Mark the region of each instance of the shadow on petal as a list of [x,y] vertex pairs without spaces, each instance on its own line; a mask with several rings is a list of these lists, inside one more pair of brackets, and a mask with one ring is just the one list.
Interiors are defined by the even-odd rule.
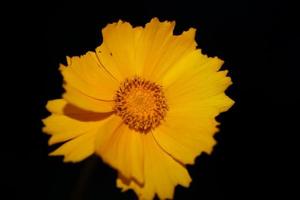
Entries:
[[81,121],[98,121],[103,120],[110,116],[114,112],[96,113],[98,112],[87,111],[70,104],[66,104],[63,110],[64,115],[65,115],[71,118]]

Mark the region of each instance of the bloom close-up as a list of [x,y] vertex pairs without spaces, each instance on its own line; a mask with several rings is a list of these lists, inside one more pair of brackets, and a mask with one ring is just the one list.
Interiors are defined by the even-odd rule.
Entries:
[[43,120],[44,126],[43,131],[51,136],[49,140],[49,145],[65,142],[50,154],[54,156],[64,156],[64,162],[79,162],[93,154],[97,155],[106,163],[119,172],[115,185],[123,191],[131,189],[135,192],[139,199],[153,199],[156,195],[161,199],[172,199],[176,185],[188,187],[192,180],[186,167],[195,163],[195,159],[203,152],[210,154],[216,143],[214,136],[218,129],[218,123],[215,118],[222,112],[227,111],[234,103],[224,92],[232,83],[227,70],[220,70],[223,64],[222,60],[216,57],[209,57],[201,52],[195,40],[196,29],[191,28],[179,35],[173,35],[175,22],[164,21],[160,22],[156,17],[144,26],[134,27],[126,22],[120,21],[109,24],[102,29],[103,43],[93,51],[88,52],[81,56],[67,57],[67,64],[59,66],[60,71],[63,77],[65,91],[62,98],[48,101],[47,108],[51,115]]

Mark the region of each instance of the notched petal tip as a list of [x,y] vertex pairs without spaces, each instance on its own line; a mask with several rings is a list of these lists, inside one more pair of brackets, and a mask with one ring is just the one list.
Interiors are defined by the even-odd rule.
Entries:
[[59,157],[63,159],[61,160],[65,163],[77,163],[83,160],[84,159],[72,159],[62,153],[58,152],[53,151],[55,152],[51,152],[47,155],[52,156]]
[[49,100],[46,104],[46,108],[49,112],[54,113],[62,114],[62,112],[64,108],[67,104],[67,102],[65,100],[61,99],[55,99],[53,100]]
[[155,17],[151,19],[145,26],[145,27],[150,26],[161,26],[166,25],[170,26],[171,24],[172,29],[172,31],[175,26],[176,23],[173,19],[172,21],[166,20],[161,20],[157,17]]
[[59,70],[62,74],[64,71],[64,70],[68,67],[63,64],[60,64],[58,70],[59,68]]
[[150,22],[149,22],[146,24],[153,23],[160,23],[160,21],[158,17],[155,17],[151,19]]
[[[51,136],[49,140],[48,141],[48,145],[51,146],[54,144],[58,143],[59,142],[61,141],[57,141],[56,142],[55,137]],[[49,153],[49,155],[50,155],[50,154]]]
[[176,23],[176,21],[174,20],[161,20],[157,17],[153,17],[150,21],[150,22],[163,23]]
[[216,56],[214,57],[213,58],[218,60],[221,66],[222,65],[224,64],[224,60]]
[[223,95],[225,96],[224,100],[223,105],[224,103],[223,107],[220,107],[219,110],[220,113],[228,111],[235,103],[236,102],[225,94]]
[[[67,61],[66,65],[62,63],[59,64],[59,68],[58,68],[60,72],[63,72],[67,67],[72,65],[72,59],[74,58],[67,56],[66,57],[66,61]],[[75,55],[74,57],[76,57]]]
[[[196,28],[190,27],[192,28],[189,28],[188,30],[181,32],[183,33],[178,35],[182,35],[189,38],[195,39],[197,29],[196,31]],[[195,41],[194,41],[195,43],[197,42]]]
[[42,120],[42,122],[44,125],[44,127],[42,127],[42,132],[48,134],[46,135],[51,135],[51,132],[49,131],[47,126],[46,125],[47,121],[46,123],[47,118],[46,118]]
[[66,56],[67,64],[67,65],[71,65],[72,64],[72,60],[70,56]]
[[[217,141],[214,139],[211,140],[211,145],[203,150],[203,152],[209,155],[213,153],[214,149],[217,144]],[[219,132],[219,128],[216,128],[216,130],[214,134],[214,135],[218,133]]]

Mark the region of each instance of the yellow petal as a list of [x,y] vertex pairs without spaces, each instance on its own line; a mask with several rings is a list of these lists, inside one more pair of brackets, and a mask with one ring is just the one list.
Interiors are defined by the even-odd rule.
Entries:
[[[228,110],[235,102],[225,95],[225,91],[231,83],[231,79],[228,77],[226,77],[227,71],[221,71],[213,74],[208,77],[204,78],[203,76],[195,76],[193,80],[184,82],[179,81],[178,83],[174,84],[166,89],[165,93],[170,109],[176,110],[179,109],[190,109],[190,111],[197,108],[202,109],[210,110],[210,112],[215,112],[215,117],[221,112]],[[187,87],[180,87],[184,85]]]
[[178,36],[174,36],[173,33],[175,22],[160,22],[157,18],[153,18],[144,28],[138,27],[133,28],[129,23],[120,21],[117,23],[109,24],[102,30],[103,38],[103,44],[96,49],[96,53],[102,65],[117,79],[121,81],[125,78],[131,77],[135,75],[139,75],[147,79],[155,81],[157,80],[176,63],[176,61],[196,48],[196,44],[194,39],[195,35],[195,29],[191,29]]
[[132,27],[129,23],[120,21],[117,23],[109,24],[102,30],[103,40],[103,44],[96,51],[98,54],[101,62],[107,69],[109,71],[117,78],[122,81],[124,78],[132,76],[135,74],[135,35],[134,31]]
[[76,137],[80,135],[84,134],[93,128],[97,125],[97,122],[84,122],[73,119],[63,115],[52,114],[52,115],[43,120],[43,122],[45,126],[43,129],[44,132],[49,134],[53,136],[48,140],[50,145],[68,140]]
[[96,54],[99,61],[105,70],[113,77],[120,82],[122,82],[127,76],[126,69],[122,69],[124,68],[118,64],[112,55],[111,51],[109,50],[105,44],[101,44],[101,46],[97,47],[96,50]]
[[215,118],[220,112],[224,112],[233,105],[233,101],[224,94],[225,90],[231,83],[230,77],[226,77],[227,71],[218,71],[224,62],[217,58],[209,58],[201,54],[201,51],[195,51],[179,61],[175,66],[173,71],[166,74],[162,81],[165,87],[165,93],[169,107],[169,111],[165,120],[160,127],[155,130],[154,135],[157,141],[162,148],[176,159],[185,164],[193,164],[196,157],[203,152],[211,153],[215,142],[213,136],[218,130],[216,126],[218,125]]
[[143,134],[134,131],[129,129],[127,125],[123,124],[122,119],[116,116],[114,120],[111,123],[113,124],[107,124],[107,129],[100,131],[104,131],[98,133],[97,140],[97,148],[96,150],[97,154],[101,156],[104,161],[116,169],[127,178],[132,178],[139,182],[139,183],[143,183],[144,179],[143,174],[143,156],[144,150],[142,138]]
[[108,101],[100,100],[94,98],[86,95],[73,87],[72,87],[69,85],[64,85],[64,87],[66,91],[63,95],[63,98],[68,102],[82,109],[94,112],[111,112],[113,108],[113,100]]
[[103,43],[96,50],[96,54],[100,62],[105,69],[117,80],[121,82],[126,78],[131,77],[135,75],[139,75],[142,69],[143,57],[141,57],[140,52],[144,50],[138,48],[141,42],[140,39],[142,34],[143,28],[141,27],[137,27],[133,28],[129,23],[120,21],[117,23],[113,23],[108,25],[102,30],[103,38]]
[[104,100],[112,100],[114,95],[115,90],[119,87],[119,82],[114,79],[102,66],[99,62],[97,57],[94,52],[89,52],[84,55],[79,57],[75,56],[76,57],[69,58],[69,66],[66,67],[61,65],[60,69],[66,83],[66,85],[70,86],[81,92],[83,94],[95,99]]
[[165,122],[154,131],[154,136],[157,142],[162,148],[176,159],[182,163],[187,164],[194,164],[195,158],[203,152],[210,153],[216,143],[213,137],[214,133],[218,132],[217,123],[211,115],[209,116],[204,116],[210,113],[204,114],[206,112],[198,113],[198,110],[187,112],[178,112],[176,113],[172,112],[168,113],[168,117],[167,117]]
[[132,189],[136,192],[140,199],[153,199],[156,193],[160,199],[172,199],[174,194],[174,188],[179,184],[185,187],[188,187],[191,181],[191,179],[185,167],[176,161],[162,150],[158,145],[154,139],[152,133],[147,133],[144,138],[145,154],[144,152],[145,162],[144,166],[145,174],[145,180],[144,185],[140,185],[133,180],[127,179],[119,174],[117,181],[117,187],[124,189],[122,190]]
[[63,99],[56,99],[52,100],[49,100],[47,103],[46,107],[49,112],[57,114],[63,114],[63,111],[65,107],[67,104],[67,102]]
[[97,129],[93,128],[89,132],[82,135],[68,142],[67,142],[57,149],[48,155],[54,156],[58,156],[59,155],[64,156],[64,162],[77,162],[82,160],[86,158],[94,153],[95,145],[94,143],[95,139],[95,134],[97,133]]
[[162,46],[165,44],[173,37],[172,35],[175,24],[175,22],[170,22],[166,21],[161,23],[157,18],[153,18],[150,22],[146,24],[145,28],[141,31],[138,44],[136,47],[136,52],[138,60],[137,60],[142,69],[142,76],[143,76],[148,79],[147,75],[151,75],[147,72],[150,72],[154,67],[154,65],[159,61],[155,61],[160,59],[160,53],[161,55],[164,50],[167,50]]
[[192,51],[178,59],[172,70],[169,70],[162,78],[162,82],[164,87],[167,88],[172,84],[176,84],[178,82],[186,81],[188,77],[190,79],[199,74],[206,75],[208,75],[219,70],[223,63],[223,61],[215,57],[214,58],[208,57],[207,56],[202,54],[201,50],[197,49],[197,50]]
[[[95,147],[96,135],[104,128],[105,128],[107,123],[109,123],[113,117],[111,116],[94,124],[93,125],[89,124],[89,125],[78,124],[77,128],[74,124],[68,124],[72,126],[66,126],[67,124],[63,125],[61,126],[57,125],[53,125],[52,129],[53,128],[62,127],[64,126],[64,128],[62,134],[67,134],[69,130],[73,129],[74,133],[76,132],[76,133],[80,132],[82,133],[76,136],[78,137],[73,138],[69,141],[60,146],[60,147],[51,153],[49,155],[56,156],[60,155],[64,156],[64,162],[77,162],[82,160],[89,156],[95,152]],[[83,123],[88,124],[88,122]],[[55,136],[54,134],[53,137]]]
[[166,74],[166,75],[162,80],[165,89],[165,93],[170,109],[176,109],[185,106],[192,108],[197,107],[204,107],[213,109],[217,112],[222,112],[229,108],[233,105],[233,101],[226,97],[224,93],[228,86],[232,84],[230,77],[227,77],[227,71],[218,71],[224,62],[217,58],[209,58],[202,55],[200,51],[195,51],[184,58],[175,66],[174,71]]
[[83,110],[67,103],[64,99],[57,99],[56,100],[52,100],[48,102],[46,107],[49,111],[54,113],[42,121],[46,127],[43,127],[43,131],[53,136],[49,139],[49,144],[51,145],[55,143],[62,142],[76,137],[80,135],[84,134],[93,128],[100,125],[103,122],[99,122],[105,119],[113,113],[95,113]]
[[153,18],[151,22],[147,24],[143,32],[141,37],[140,48],[144,51],[141,55],[145,54],[142,76],[150,80],[157,82],[164,74],[167,70],[172,70],[173,66],[177,61],[196,48],[195,35],[195,29],[192,28],[178,36],[173,35],[173,30],[176,22],[160,22],[157,18]]

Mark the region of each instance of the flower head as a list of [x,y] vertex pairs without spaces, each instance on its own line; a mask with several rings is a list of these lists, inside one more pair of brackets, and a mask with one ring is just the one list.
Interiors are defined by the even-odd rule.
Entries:
[[49,145],[61,142],[66,142],[49,155],[63,155],[64,161],[78,162],[95,153],[105,162],[118,171],[117,187],[123,190],[133,189],[140,199],[153,199],[156,193],[160,199],[172,198],[175,186],[179,184],[188,188],[191,179],[185,165],[194,163],[195,158],[203,152],[210,153],[216,143],[213,137],[218,130],[215,118],[218,114],[227,110],[232,106],[234,102],[223,93],[231,83],[231,79],[227,76],[227,71],[219,71],[224,61],[216,57],[212,58],[202,54],[200,50],[196,48],[195,35],[195,29],[192,28],[180,35],[173,35],[174,22],[161,22],[156,17],[143,27],[132,27],[129,23],[121,21],[107,25],[102,31],[103,43],[93,52],[89,52],[82,56],[67,58],[67,66],[61,65],[60,69],[64,79],[65,92],[62,98],[49,101],[46,107],[52,114],[43,121],[45,125],[43,131],[51,135]]

